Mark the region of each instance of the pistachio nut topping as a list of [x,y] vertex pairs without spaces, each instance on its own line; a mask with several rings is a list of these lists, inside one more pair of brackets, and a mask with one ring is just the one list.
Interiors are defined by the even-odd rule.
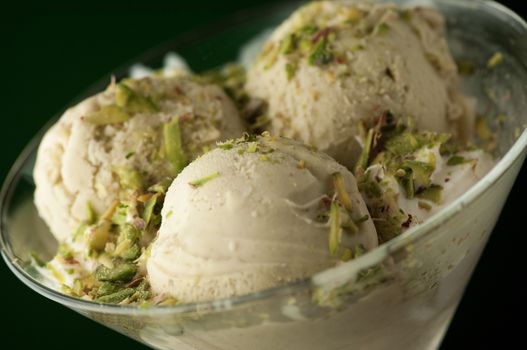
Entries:
[[451,135],[416,131],[411,122],[402,122],[403,118],[397,118],[391,113],[385,112],[373,128],[368,129],[366,143],[355,171],[358,181],[358,185],[368,207],[381,241],[385,242],[399,235],[407,229],[420,223],[460,195],[487,172],[493,164],[492,157],[484,151],[459,145],[452,139]]

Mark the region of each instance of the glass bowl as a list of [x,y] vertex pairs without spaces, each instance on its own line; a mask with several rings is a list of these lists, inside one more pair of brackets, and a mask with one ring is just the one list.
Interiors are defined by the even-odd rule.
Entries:
[[[36,252],[44,258],[52,258],[58,244],[37,214],[33,201],[32,171],[39,142],[46,128],[31,141],[14,165],[3,186],[1,196],[1,253],[8,266],[19,279],[38,293],[151,347],[162,349],[229,349],[290,349],[295,350],[360,348],[377,349],[432,349],[437,348],[457,307],[469,278],[490,235],[527,152],[527,112],[527,87],[524,83],[527,79],[527,25],[516,15],[499,4],[489,1],[438,0],[434,1],[394,1],[401,4],[423,3],[438,8],[447,18],[449,44],[456,59],[472,62],[476,68],[474,74],[462,80],[465,93],[478,98],[478,112],[486,117],[489,125],[499,131],[497,153],[500,161],[480,182],[422,225],[412,228],[400,236],[353,261],[322,272],[309,279],[244,296],[195,304],[141,308],[133,306],[107,305],[73,298],[42,285],[28,263],[31,253]],[[238,48],[263,30],[275,27],[299,5],[288,3],[238,20],[225,27],[171,43],[133,61],[159,67],[162,58],[168,51],[176,51],[187,60],[195,71],[205,70],[235,59]],[[497,51],[503,54],[504,62],[493,68],[486,67],[487,61]],[[85,93],[79,100],[103,89],[110,77],[106,77]],[[131,64],[118,71],[118,78],[125,76]]]

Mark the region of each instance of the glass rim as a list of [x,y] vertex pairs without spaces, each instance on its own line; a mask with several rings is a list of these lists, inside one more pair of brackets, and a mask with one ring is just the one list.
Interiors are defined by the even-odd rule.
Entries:
[[[521,156],[527,148],[527,129],[525,129],[506,153],[486,175],[461,196],[421,224],[411,228],[400,235],[370,251],[358,258],[346,263],[322,271],[310,277],[275,287],[239,296],[208,301],[173,305],[156,305],[143,308],[133,305],[106,304],[73,297],[53,289],[39,282],[29,275],[18,263],[20,259],[11,251],[6,225],[7,211],[16,185],[20,179],[23,167],[37,148],[43,135],[60,115],[57,115],[48,122],[43,127],[25,147],[14,163],[7,175],[0,191],[0,248],[2,257],[11,271],[26,285],[39,294],[70,308],[111,314],[142,315],[178,314],[208,311],[218,312],[255,301],[260,301],[276,296],[287,296],[292,292],[313,286],[338,283],[342,275],[371,266],[382,261],[391,254],[412,243],[433,234],[444,222],[481,196],[494,184],[499,181]],[[278,10],[291,5],[282,3],[239,12],[228,19],[179,36],[175,39],[157,46],[115,70],[117,76],[124,76],[133,63],[151,61],[172,49],[193,43],[211,33],[225,31],[252,19]],[[453,3],[457,5],[476,5],[488,7],[504,15],[517,24],[527,33],[527,23],[518,15],[503,5],[494,1],[474,0],[430,0],[426,4],[442,3]],[[106,84],[111,75],[107,74],[71,102],[77,102],[90,95],[101,90]]]

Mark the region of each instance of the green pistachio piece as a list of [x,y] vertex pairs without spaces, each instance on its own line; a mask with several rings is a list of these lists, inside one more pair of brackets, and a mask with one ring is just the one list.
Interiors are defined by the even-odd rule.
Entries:
[[220,172],[216,172],[212,174],[199,179],[194,180],[190,182],[189,181],[189,185],[195,188],[202,186],[208,182],[220,176],[221,174]]
[[88,226],[86,223],[80,223],[76,229],[73,234],[73,241],[75,241],[84,235]]
[[179,126],[179,121],[177,117],[174,117],[169,123],[165,124],[163,128],[165,152],[166,155],[173,167],[175,174],[179,174],[187,164],[187,158],[183,150],[180,127]]
[[125,224],[125,225],[121,227],[121,233],[123,237],[124,238],[128,239],[133,243],[137,242],[141,237],[142,236],[142,232],[134,226],[130,224]]
[[116,292],[119,290],[119,286],[113,283],[109,282],[103,282],[100,286],[97,291],[97,296],[101,296],[115,293]]
[[417,194],[417,198],[428,200],[438,204],[440,203],[442,194],[443,187],[439,185],[432,185],[423,191]]
[[502,62],[504,58],[503,54],[501,52],[497,52],[492,55],[487,62],[487,66],[488,68],[492,68],[496,66]]
[[315,45],[308,59],[308,63],[311,65],[315,65],[320,66],[326,65],[332,62],[333,58],[333,54],[330,49],[328,40],[327,36],[323,36]]
[[87,211],[86,218],[85,220],[86,224],[90,225],[94,224],[97,220],[97,216],[95,211],[90,201],[89,201],[86,203],[86,207]]
[[455,156],[452,156],[448,159],[447,164],[449,166],[455,166],[467,163],[471,161],[472,160],[468,160],[463,157],[458,155],[453,155]]
[[123,189],[127,189],[140,191],[143,186],[143,178],[141,174],[137,170],[125,167],[115,167],[114,170],[118,176],[120,180],[120,184]]
[[173,180],[173,178],[169,177],[165,178],[159,182],[149,187],[147,191],[152,192],[163,194],[165,194],[171,184]]
[[138,259],[141,254],[141,249],[137,243],[135,244],[133,244],[130,248],[126,250],[120,255],[124,260],[128,261],[132,261]]
[[340,172],[335,172],[337,173],[332,174],[333,183],[337,194],[337,197],[340,202],[349,213],[351,213],[352,209],[352,203],[347,191],[346,190],[342,175]]
[[123,204],[119,204],[121,205],[118,205],[112,217],[112,223],[117,225],[120,226],[124,225],[127,221],[127,216],[128,206]]
[[371,151],[373,140],[375,134],[375,130],[372,128],[373,129],[369,129],[365,142],[364,147],[360,155],[355,168],[355,175],[357,176],[361,176],[367,168],[369,164],[369,162]]
[[404,156],[414,152],[420,147],[419,141],[415,136],[408,132],[404,132],[400,134],[393,137],[386,142],[386,147],[387,151],[399,156]]
[[411,169],[412,174],[415,188],[428,187],[431,183],[431,176],[435,168],[430,164],[418,161],[405,161],[403,164],[403,168],[406,173],[408,169]]
[[410,199],[414,198],[415,193],[413,172],[411,168],[407,168],[406,170],[405,168],[406,176],[398,178],[398,181],[405,191],[406,197],[406,198]]
[[135,275],[137,271],[137,267],[133,264],[129,263],[121,263],[116,265],[113,269],[108,268],[102,264],[98,266],[95,272],[95,278],[100,281],[105,282],[129,282]]
[[130,119],[130,115],[120,107],[115,105],[107,105],[100,108],[100,109],[94,112],[87,114],[83,119],[88,122],[92,124],[99,125],[103,125],[114,124],[124,122]]
[[383,35],[387,33],[390,29],[390,27],[387,23],[383,22],[376,27],[375,34],[379,35]]
[[292,34],[289,34],[281,41],[279,50],[281,54],[287,55],[288,54],[292,53],[296,48],[296,37],[294,33],[290,33]]
[[285,64],[285,69],[288,81],[289,81],[294,78],[295,75],[298,67],[297,63],[293,62],[289,62]]
[[157,201],[159,197],[159,193],[157,193],[153,195],[144,203],[144,209],[142,215],[143,220],[145,221],[146,225],[148,225],[152,217],[155,205],[157,204]]
[[333,201],[330,208],[330,224],[329,243],[328,241],[330,257],[331,256],[335,257],[337,255],[340,244],[342,237],[342,232],[340,214],[341,216],[340,209],[337,202]]
[[118,83],[116,87],[115,97],[117,106],[121,107],[128,111],[137,113],[144,112],[155,112],[159,110],[156,104],[148,97],[142,95],[138,93],[130,87],[123,83]]
[[308,24],[310,25],[307,25],[302,28],[301,27],[301,32],[311,35],[317,32],[318,31],[318,27],[317,26],[313,24]]
[[359,184],[360,191],[370,198],[381,198],[383,192],[379,184],[375,181],[371,179],[369,179],[367,173]]
[[85,239],[87,244],[90,249],[97,251],[102,251],[104,248],[110,237],[111,221],[107,220],[100,221],[101,222],[85,231]]
[[107,303],[116,304],[121,302],[127,298],[132,296],[136,291],[134,288],[126,288],[117,292],[107,295],[102,296],[96,299],[98,301],[103,303]]

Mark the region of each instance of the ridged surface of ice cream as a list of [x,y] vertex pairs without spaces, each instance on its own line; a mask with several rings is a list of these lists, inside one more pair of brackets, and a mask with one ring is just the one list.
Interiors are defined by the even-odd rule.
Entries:
[[269,130],[273,133],[301,140],[324,151],[346,166],[352,166],[363,146],[356,139],[358,122],[363,122],[368,128],[383,112],[390,111],[396,115],[415,118],[417,129],[439,132],[450,132],[464,140],[471,135],[473,120],[472,104],[459,91],[457,68],[449,52],[444,35],[444,20],[439,12],[429,8],[402,9],[393,5],[376,5],[338,1],[321,1],[305,5],[278,27],[264,47],[259,58],[249,71],[246,87],[249,93],[268,102]]
[[[170,295],[181,302],[193,302],[235,296],[273,287],[306,277],[339,263],[341,251],[348,251],[348,260],[358,251],[369,250],[377,246],[377,235],[352,174],[328,156],[294,141],[266,136],[252,141],[238,141],[233,144],[227,143],[197,159],[178,175],[169,189],[162,212],[163,219],[158,238],[153,244],[147,267],[153,292]],[[349,200],[350,212],[349,219],[357,222],[358,231],[351,235],[347,230],[345,220],[348,214],[340,207],[342,239],[333,257],[328,246],[331,220],[328,216],[329,208],[336,202],[334,180],[337,173]]]
[[129,80],[109,86],[107,90],[92,97],[69,109],[45,135],[39,149],[34,174],[36,184],[35,203],[41,216],[49,226],[53,234],[62,241],[72,233],[80,222],[86,219],[89,205],[96,214],[101,214],[126,190],[138,190],[177,174],[181,167],[219,140],[238,137],[244,130],[235,107],[222,89],[216,86],[197,83],[189,75],[169,78],[146,78],[138,80]]

